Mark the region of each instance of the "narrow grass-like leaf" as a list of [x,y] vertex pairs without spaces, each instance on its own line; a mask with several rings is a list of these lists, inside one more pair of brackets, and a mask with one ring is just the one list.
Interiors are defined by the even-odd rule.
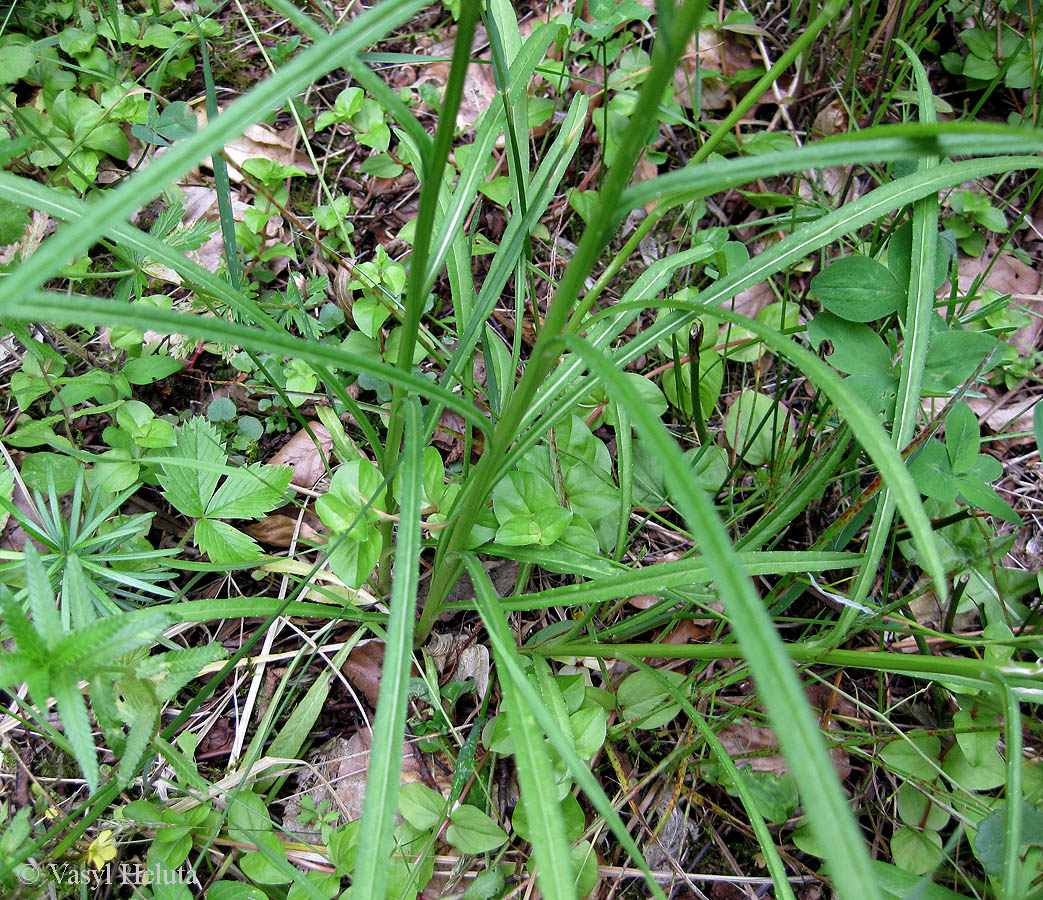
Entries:
[[[406,289],[405,308],[397,365],[403,371],[411,371],[413,350],[426,296],[425,287],[427,266],[443,175],[456,127],[456,116],[460,103],[479,10],[478,0],[462,0],[452,61],[444,95],[433,145],[424,162],[413,250]],[[402,427],[397,420],[397,413],[402,397],[396,392],[388,434],[388,447],[397,446]]]
[[[524,804],[537,868],[537,883],[542,894],[549,900],[572,900],[576,895],[569,845],[556,789],[552,763],[548,756],[546,744],[533,713],[521,697],[512,678],[503,676],[500,681],[521,792],[520,802]],[[503,619],[497,619],[499,628]]]
[[432,626],[438,610],[459,571],[459,566],[445,565],[447,555],[462,547],[479,512],[497,479],[500,460],[517,437],[519,425],[535,394],[554,364],[554,356],[548,352],[564,329],[587,276],[614,232],[616,223],[611,219],[636,164],[647,143],[647,123],[654,121],[654,115],[689,39],[703,18],[707,0],[683,0],[671,16],[672,28],[660,27],[652,51],[652,66],[643,84],[632,114],[633,127],[628,130],[618,146],[615,160],[604,181],[594,221],[585,231],[551,301],[525,370],[507,405],[491,440],[455,505],[456,516],[439,541],[434,562],[434,574],[419,629],[420,636],[424,638]]
[[581,356],[618,404],[625,405],[636,427],[657,459],[669,483],[675,486],[678,505],[705,557],[725,606],[725,610],[755,680],[798,787],[812,826],[822,845],[831,849],[827,863],[841,898],[879,898],[866,848],[831,765],[821,733],[782,642],[748,575],[743,571],[729,537],[710,500],[688,477],[688,464],[660,421],[627,388],[624,377],[601,356],[576,337],[564,338],[570,349]]
[[[797,230],[729,275],[708,287],[695,298],[693,305],[717,306],[845,235],[923,197],[960,183],[987,175],[1041,167],[1043,162],[1039,157],[1020,156],[965,161],[934,167],[927,176],[909,175],[885,185]],[[584,366],[579,359],[567,359],[560,363],[542,388],[522,420],[521,428],[528,428],[554,402],[559,406],[554,419],[541,422],[542,429],[548,428],[561,417],[568,415],[589,387],[575,384]],[[620,303],[582,324],[593,347],[606,350],[648,304],[631,302],[632,298],[626,295]],[[650,327],[643,329],[613,355],[614,364],[620,368],[652,349],[663,338],[692,323],[699,313],[679,313],[661,316]],[[674,271],[691,261],[679,254],[662,260],[657,273],[667,281]],[[512,465],[517,454],[523,452],[539,438],[541,431],[524,436],[504,461],[504,467]]]
[[[294,705],[288,717],[268,746],[266,755],[273,758],[288,759],[296,758],[312,730],[325,705],[334,675],[338,673],[359,639],[368,632],[360,628],[334,655],[320,677],[310,686],[302,699]],[[255,735],[243,756],[248,760],[255,760],[261,756],[261,748],[278,711],[282,709],[281,701],[293,668],[281,680]],[[277,779],[272,778],[256,781],[255,786],[258,791],[266,791]]]
[[642,854],[595,777],[576,752],[571,735],[565,734],[527,676],[502,611],[498,608],[499,600],[484,569],[472,555],[464,553],[463,558],[475,587],[477,605],[501,670],[501,680],[511,679],[516,694],[531,712],[563,760],[572,777],[587,795],[591,803],[604,819],[612,832],[648,879],[648,886],[655,897],[665,900],[664,894],[654,880]]
[[[167,265],[201,293],[223,302],[245,319],[278,335],[286,333],[254,300],[165,243],[125,222],[115,220],[107,225],[106,232],[117,240],[117,254],[129,249]],[[41,210],[63,221],[89,216],[88,205],[82,201],[26,179],[0,171],[0,196],[29,207]],[[377,449],[381,446],[376,431],[337,378],[332,375],[326,365],[315,363],[314,367],[323,382],[347,408],[355,418],[371,446]],[[128,257],[127,264],[136,265],[135,261]]]
[[792,362],[830,397],[844,417],[852,432],[877,466],[884,481],[893,492],[921,558],[923,569],[933,578],[937,593],[943,600],[949,595],[945,571],[929,519],[920,500],[920,494],[901,457],[889,440],[877,418],[853,389],[827,364],[810,351],[763,323],[722,309],[713,309],[714,315],[751,331],[767,345]]
[[613,222],[622,219],[630,210],[661,199],[673,205],[707,196],[726,187],[752,183],[756,180],[804,170],[898,160],[915,160],[923,156],[975,156],[1040,152],[1043,147],[1043,131],[984,123],[911,124],[879,126],[851,134],[836,136],[796,149],[735,158],[676,170],[636,184],[625,192],[613,214]]
[[[343,62],[344,67],[369,95],[378,101],[386,112],[390,113],[397,123],[411,135],[421,149],[423,158],[430,151],[431,139],[412,111],[388,85],[367,66],[363,58],[349,56]],[[322,41],[328,35],[321,27],[288,0],[264,0],[267,4],[284,16],[314,42]],[[373,54],[365,54],[366,59]]]
[[1006,813],[1004,836],[1004,858],[1003,879],[1001,884],[1004,900],[1018,900],[1022,895],[1020,889],[1023,878],[1022,874],[1021,843],[1023,819],[1023,786],[1022,782],[1023,746],[1022,719],[1019,700],[1006,684],[1000,678],[1001,692],[1005,708],[1004,723],[1005,727],[1006,781],[1005,793]]
[[387,863],[394,846],[394,829],[401,775],[402,749],[406,719],[419,569],[423,473],[423,449],[419,405],[415,398],[407,398],[404,404],[405,419],[404,446],[399,503],[400,511],[389,621],[385,641],[385,654],[380,682],[380,694],[373,726],[373,735],[358,851],[352,886],[354,897],[381,897],[385,895],[389,870]]
[[[704,556],[686,559],[674,560],[625,571],[617,575],[600,577],[578,584],[571,584],[503,599],[500,605],[505,610],[527,610],[585,604],[707,583],[713,579],[710,566]],[[749,575],[813,572],[857,567],[862,559],[860,554],[829,552],[772,551],[768,552],[739,551],[735,557]]]
[[117,301],[80,295],[63,295],[35,291],[31,297],[10,308],[0,309],[3,316],[19,321],[73,322],[86,326],[113,324],[184,335],[202,340],[214,340],[320,364],[337,366],[396,384],[442,403],[485,433],[489,429],[488,422],[473,407],[448,391],[411,372],[404,372],[386,364],[355,355],[340,348],[281,334],[268,332],[219,319],[125,304]]
[[[215,152],[211,157],[220,218],[220,226],[225,258],[232,286],[237,289],[241,284],[239,259],[231,197],[230,182],[224,156]],[[197,15],[193,14],[193,19],[198,37],[204,82],[206,110],[208,122],[216,119],[219,114],[208,49]]]

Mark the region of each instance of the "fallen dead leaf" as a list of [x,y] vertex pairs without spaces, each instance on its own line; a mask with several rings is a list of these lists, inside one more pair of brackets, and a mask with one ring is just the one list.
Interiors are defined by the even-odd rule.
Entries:
[[1004,435],[1029,432],[1021,437],[1008,439],[1016,443],[1033,443],[1035,439],[1032,433],[1034,422],[1034,409],[1039,399],[1037,395],[1027,396],[1017,393],[1008,398],[1006,402],[997,405],[995,400],[990,398],[969,398],[964,400],[984,425],[997,435]]
[[371,706],[376,708],[379,698],[381,674],[385,651],[385,642],[373,640],[356,647],[350,654],[342,667],[342,672],[356,689],[360,691]]
[[[341,670],[355,688],[360,691],[371,706],[376,709],[379,698],[382,670],[385,653],[385,645],[383,641],[374,640],[358,646],[350,653]],[[420,677],[419,670],[414,665],[411,671],[412,677]]]
[[469,635],[458,633],[443,634],[434,632],[425,647],[432,659],[440,676],[449,672],[452,681],[462,681],[473,677],[479,697],[484,698],[489,686],[490,660],[488,648],[483,645],[474,644]]
[[290,548],[295,542],[322,543],[324,539],[317,529],[320,521],[312,514],[308,513],[298,527],[297,517],[274,512],[259,521],[246,526],[243,530],[257,540],[269,545],[281,548]]
[[[228,176],[233,183],[243,182],[243,176],[237,169],[245,160],[253,158],[266,158],[283,165],[296,165],[307,174],[314,174],[314,169],[306,155],[296,150],[297,130],[294,126],[279,133],[265,124],[253,124],[242,135],[228,143],[224,147],[225,154],[234,165],[228,167]],[[199,130],[207,125],[206,109],[199,107],[195,110]],[[209,156],[205,162],[209,166]]]
[[777,299],[769,281],[762,281],[739,293],[732,299],[721,303],[720,307],[750,318],[756,318],[757,314]]
[[[983,287],[1005,294],[1012,294],[1012,303],[1025,308],[1032,316],[1032,322],[1012,335],[1009,340],[1023,356],[1033,353],[1038,347],[1040,334],[1043,329],[1043,298],[1039,294],[1041,276],[1037,269],[1006,251],[997,257],[987,249],[980,257],[975,258],[960,254],[958,265],[958,287],[962,294],[968,292],[976,278],[984,273]],[[975,308],[981,304],[976,300],[971,302],[970,308]]]
[[[316,807],[326,800],[331,811],[337,814],[338,824],[359,820],[362,816],[372,737],[368,729],[361,729],[348,739],[336,738],[323,745],[309,759],[315,770],[305,770],[297,777],[300,794],[287,800],[284,816],[284,827],[304,840],[315,841],[321,836],[311,826],[300,823],[301,796],[309,794]],[[401,783],[406,784],[423,781],[419,759],[412,745],[407,741],[403,747]],[[445,787],[436,783],[435,787],[445,792]]]
[[[458,128],[465,129],[473,125],[484,111],[488,109],[497,93],[488,49],[475,57],[484,63],[471,63],[467,68],[461,100],[456,119]],[[417,80],[416,85],[428,82],[444,90],[450,71],[450,62],[443,60],[430,63]],[[426,49],[426,54],[435,57],[452,57],[455,39],[451,37]],[[488,37],[483,27],[476,29],[474,47],[480,47],[488,44]]]
[[[724,727],[718,734],[719,739],[738,767],[746,767],[755,772],[769,772],[777,775],[788,772],[788,763],[779,750],[779,744],[774,730],[768,727],[754,725],[740,720]],[[807,693],[811,704],[823,712],[829,711],[828,731],[838,730],[839,726],[835,719],[836,715],[855,716],[856,710],[852,704],[821,684],[808,687]],[[847,778],[852,768],[848,754],[841,747],[830,747],[829,754],[838,776],[842,780]]]
[[294,471],[291,483],[300,487],[312,488],[318,480],[326,474],[326,466],[323,459],[328,460],[333,446],[333,440],[325,426],[315,420],[308,423],[312,435],[302,428],[267,461],[272,465],[291,465]]
[[701,110],[723,109],[731,105],[735,97],[724,79],[733,77],[737,72],[751,67],[753,59],[752,52],[744,39],[730,31],[719,31],[713,28],[702,28],[690,43],[674,75],[675,96],[681,104],[690,108],[694,107],[694,91],[698,70],[713,70],[721,74],[724,78],[703,79],[701,89]]
[[[217,193],[213,188],[202,185],[182,185],[181,189],[186,195],[186,207],[182,222],[186,227],[202,219],[217,223],[220,217]],[[188,252],[189,257],[211,272],[216,272],[225,258],[223,237],[220,230],[215,230],[199,249]],[[269,244],[291,242],[291,235],[282,217],[275,213],[266,224],[264,234]],[[233,194],[230,199],[233,221],[243,222],[244,212],[252,206]],[[165,279],[180,284],[180,276],[167,269],[171,276]],[[279,271],[285,264],[285,257],[280,257],[284,265],[273,265],[273,271]]]

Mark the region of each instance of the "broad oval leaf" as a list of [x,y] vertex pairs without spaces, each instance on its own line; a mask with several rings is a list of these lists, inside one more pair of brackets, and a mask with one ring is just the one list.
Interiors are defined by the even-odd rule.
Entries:
[[884,265],[868,257],[853,255],[837,260],[812,279],[811,292],[826,309],[843,319],[856,322],[868,322],[896,312],[905,301],[906,292]]

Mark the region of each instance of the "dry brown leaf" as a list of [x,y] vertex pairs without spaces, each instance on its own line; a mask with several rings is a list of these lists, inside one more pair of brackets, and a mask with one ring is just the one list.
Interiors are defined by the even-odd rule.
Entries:
[[[486,61],[482,63],[473,63],[468,66],[465,78],[461,100],[456,119],[458,128],[465,129],[473,125],[484,111],[489,108],[497,93],[488,49],[475,58]],[[446,61],[438,61],[430,64],[417,80],[417,85],[427,82],[434,84],[440,89],[444,89],[450,72],[450,63]],[[452,57],[455,39],[450,38],[427,48],[426,54],[435,57]],[[488,38],[483,29],[476,29],[475,46],[481,46],[487,43]]]
[[[203,185],[182,185],[181,190],[186,194],[186,207],[182,222],[186,227],[201,219],[217,222],[220,216],[216,189]],[[198,250],[189,251],[188,255],[200,265],[212,272],[216,272],[225,258],[223,238],[221,231],[217,229]],[[280,215],[274,214],[266,224],[264,234],[269,243],[290,243],[291,235]],[[243,221],[245,211],[252,206],[233,194],[230,199],[230,204],[233,220],[237,222]],[[160,276],[174,283],[180,283],[180,277],[166,269],[172,277]],[[272,270],[277,270],[282,267],[276,265]]]
[[[750,68],[752,64],[752,52],[743,39],[728,31],[718,31],[712,28],[702,28],[689,45],[674,75],[675,97],[682,105],[692,108],[694,104],[693,94],[697,75],[697,67],[702,70],[711,69],[720,73],[726,78],[731,78],[739,71]],[[733,95],[724,79],[715,78],[702,80],[701,97],[701,109],[706,110],[724,109],[733,103]]]
[[[314,174],[314,169],[306,155],[296,150],[297,132],[295,126],[278,133],[265,124],[253,124],[244,133],[224,146],[225,154],[234,165],[228,167],[228,178],[235,183],[243,182],[243,176],[237,169],[245,160],[253,158],[266,158],[283,165],[296,165],[307,174]],[[207,122],[205,108],[200,107],[195,110],[199,129],[205,128]]]
[[830,136],[842,133],[846,133],[848,124],[848,109],[842,100],[838,99],[833,101],[822,109],[816,116],[813,123],[813,131],[823,136]]
[[[310,759],[315,770],[306,770],[297,778],[301,794],[309,794],[316,807],[326,801],[340,824],[360,819],[362,814],[372,738],[368,729],[361,729],[348,739],[336,738],[323,745]],[[301,803],[298,795],[286,802],[284,821],[285,828],[305,840],[317,840],[319,835],[311,825],[302,825],[300,821]],[[401,784],[408,784],[423,780],[418,757],[413,747],[408,742],[403,745]],[[445,792],[444,786],[436,782],[435,787]]]
[[302,428],[267,461],[272,465],[291,465],[294,472],[290,483],[305,488],[312,488],[318,480],[326,474],[324,459],[328,460],[333,446],[333,440],[325,426],[316,421],[308,422],[312,435]]
[[440,416],[438,425],[432,437],[432,444],[450,453],[445,463],[450,464],[463,458],[464,444],[465,421],[459,414],[445,409]]
[[296,542],[322,543],[324,539],[317,530],[318,518],[308,513],[298,529],[297,517],[274,512],[259,521],[246,526],[243,530],[257,540],[269,545],[281,548],[288,548]]
[[721,302],[720,307],[750,318],[755,318],[758,313],[776,300],[776,296],[770,284],[766,280],[738,293],[733,299]]
[[[770,728],[738,722],[725,726],[718,734],[718,738],[738,767],[746,767],[755,772],[766,772],[778,775],[788,772],[788,763],[779,750],[779,744],[774,731]],[[851,764],[847,753],[838,747],[833,747],[828,751],[838,777],[842,780],[847,778],[851,771]],[[830,731],[836,727],[831,718]]]
[[1034,443],[1033,428],[1034,408],[1039,398],[1035,395],[1029,396],[1017,392],[999,405],[992,398],[967,398],[965,401],[982,423],[986,425],[993,433],[1006,435],[1022,432],[1029,432],[1024,437],[1010,439],[1018,443]]
[[[1012,294],[1012,302],[1026,308],[1033,316],[1031,323],[1013,334],[1009,339],[1022,355],[1031,354],[1037,349],[1041,330],[1043,326],[1043,298],[1039,294],[1041,277],[1037,269],[1007,252],[1001,254],[993,260],[994,254],[987,250],[978,258],[959,255],[958,284],[961,293],[969,291],[975,279],[985,272],[983,287],[1005,294]],[[981,304],[973,300],[969,308],[975,308]]]
[[381,674],[385,651],[385,644],[381,641],[374,640],[358,646],[351,652],[342,667],[342,672],[356,689],[360,691],[370,705],[376,709],[379,698]]

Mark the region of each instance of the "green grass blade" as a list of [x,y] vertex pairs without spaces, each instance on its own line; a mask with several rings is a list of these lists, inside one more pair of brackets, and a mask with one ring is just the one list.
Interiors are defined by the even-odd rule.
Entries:
[[[543,896],[557,900],[572,900],[576,894],[568,841],[555,786],[553,767],[535,716],[520,695],[512,677],[501,677],[499,681],[508,718],[508,724],[513,746],[521,797],[531,832],[532,846],[537,868],[537,884]],[[503,617],[497,617],[497,626],[502,633]],[[501,633],[498,638],[509,641],[509,637]]]
[[571,775],[606,822],[623,847],[646,876],[649,888],[656,897],[665,900],[663,892],[654,881],[642,854],[595,777],[576,753],[571,736],[564,733],[527,676],[503,614],[499,607],[500,602],[484,569],[472,555],[466,553],[463,558],[475,587],[477,605],[501,670],[501,680],[510,679],[516,695],[531,712],[567,766]]
[[465,362],[469,358],[485,324],[497,304],[524,247],[525,238],[544,213],[578,148],[588,107],[588,99],[582,95],[574,98],[556,138],[538,169],[528,190],[529,205],[524,216],[512,216],[491,262],[468,322],[467,329],[460,338],[458,346],[439,381],[446,385],[450,385]]
[[737,558],[732,543],[710,500],[688,477],[688,464],[658,418],[628,390],[623,375],[582,341],[572,336],[564,338],[570,350],[580,355],[617,403],[626,406],[634,423],[658,461],[668,483],[675,485],[679,506],[709,566],[745,659],[752,671],[769,716],[798,787],[813,830],[823,846],[831,849],[826,861],[840,897],[876,900],[880,897],[872,873],[869,855],[832,767],[822,735],[774,623]]
[[1023,812],[1023,785],[1022,781],[1023,749],[1022,719],[1019,700],[1006,683],[1001,682],[1001,692],[1004,703],[1005,746],[1007,774],[1005,791],[1006,815],[1004,838],[1004,858],[1003,879],[1001,885],[1003,900],[1018,900],[1022,895],[1019,889],[1023,881],[1023,864],[1020,851],[1022,840]]
[[0,302],[0,315],[8,315],[10,307],[28,299],[29,295],[62,267],[88,250],[112,221],[123,221],[177,178],[192,169],[200,160],[213,153],[325,73],[339,66],[391,30],[404,23],[426,4],[421,0],[385,0],[379,4],[364,11],[335,33],[327,36],[289,62],[285,67],[225,109],[216,121],[156,158],[144,169],[91,205],[90,214],[60,229],[40,246],[34,254],[5,279],[5,296]]
[[80,295],[63,295],[34,291],[30,298],[22,301],[12,308],[3,307],[0,311],[5,317],[19,321],[73,322],[85,326],[115,324],[172,334],[181,334],[203,340],[214,340],[289,357],[295,357],[325,366],[337,366],[396,384],[442,403],[483,432],[489,431],[488,422],[473,407],[448,391],[411,372],[404,372],[394,367],[360,357],[336,347],[308,341],[285,334],[271,333],[219,319],[124,304],[117,301]]
[[[927,176],[909,175],[885,185],[799,229],[728,276],[705,289],[693,302],[710,308],[719,305],[841,237],[923,197],[952,186],[987,175],[1041,167],[1043,163],[1038,157],[1018,156],[965,161],[937,166]],[[578,382],[583,369],[582,360],[567,358],[560,362],[529,406],[519,426],[519,432],[528,429],[500,461],[500,472],[506,471],[554,424],[570,414],[590,387]],[[698,312],[680,312],[658,318],[654,324],[642,330],[612,355],[615,364],[619,369],[653,348],[663,338],[696,320]],[[592,346],[604,352],[649,304],[628,302],[628,296],[608,310],[584,322]],[[662,260],[657,272],[665,284],[677,269],[693,260],[680,254]],[[531,427],[539,419],[539,428]]]
[[705,12],[706,0],[684,0],[670,17],[674,27],[659,29],[652,50],[652,66],[643,84],[632,114],[633,127],[628,129],[619,145],[614,163],[604,181],[593,224],[586,229],[551,301],[528,363],[484,453],[455,505],[457,515],[439,542],[434,563],[435,570],[419,630],[420,637],[426,636],[449,589],[459,572],[459,567],[444,565],[446,554],[461,548],[500,471],[499,463],[518,434],[518,427],[536,392],[556,361],[549,351],[564,328],[586,279],[616,229],[610,215],[617,207],[635,166],[647,143],[647,123],[655,121],[655,112],[673,75],[676,65]]
[[672,205],[704,197],[728,187],[804,170],[898,160],[915,160],[925,155],[968,156],[1032,153],[1043,151],[1043,131],[980,123],[945,123],[936,125],[915,124],[880,126],[849,135],[833,137],[800,148],[685,167],[636,184],[624,193],[614,213],[614,221],[620,221],[631,210],[662,198]]
[[[456,115],[459,107],[479,10],[478,0],[462,0],[452,61],[432,149],[424,161],[414,243],[406,289],[405,308],[397,365],[404,371],[411,371],[413,350],[426,296],[425,287],[429,253],[445,166],[456,128]],[[400,431],[396,419],[397,407],[401,400],[399,395],[393,401],[388,446],[397,446]]]
[[[935,306],[935,290],[934,279],[939,205],[937,193],[918,199],[913,206],[911,259],[901,367],[893,430],[893,442],[898,451],[912,441],[921,404],[921,390]],[[855,605],[863,605],[870,592],[888,543],[895,506],[895,497],[889,487],[882,496],[865,545],[865,562],[851,588],[852,606],[844,609],[834,628],[823,638],[824,642],[840,643],[856,621],[858,613]],[[913,63],[921,121],[931,125],[936,121],[934,99],[925,70],[909,46],[899,39],[899,44]],[[936,156],[923,155],[918,162],[917,173],[924,174],[940,163]]]
[[[219,152],[215,152],[211,158],[219,210],[221,234],[229,273],[229,279],[234,289],[242,285],[231,199],[230,183],[225,159]],[[193,14],[193,19],[198,37],[204,82],[207,119],[212,122],[218,117],[219,113],[207,45],[197,15]]]
[[[450,246],[460,232],[464,222],[473,205],[479,183],[483,180],[487,161],[503,128],[504,116],[503,105],[494,103],[480,120],[472,149],[462,169],[451,199],[441,216],[441,223],[430,254],[425,283],[425,295],[432,289]],[[517,103],[527,90],[532,73],[544,57],[547,49],[558,32],[553,26],[546,24],[535,29],[512,64],[508,75],[509,84],[504,103],[509,104]]]
[[[709,583],[713,578],[709,564],[704,557],[693,557],[625,570],[619,574],[600,577],[578,584],[571,584],[503,599],[500,605],[504,610],[528,610],[586,604],[642,594]],[[772,551],[768,552],[738,551],[735,557],[749,575],[815,572],[856,567],[863,560],[860,554],[837,552]]]
[[405,419],[404,448],[401,476],[400,510],[389,621],[386,634],[379,700],[373,725],[373,739],[367,778],[359,846],[352,884],[353,896],[381,898],[385,895],[389,870],[387,862],[393,852],[395,823],[401,775],[402,750],[406,719],[421,545],[420,528],[423,477],[422,440],[419,405],[415,398],[408,398],[404,404]]
[[815,354],[768,326],[727,310],[714,308],[713,315],[750,330],[780,355],[788,359],[827,394],[844,417],[853,434],[876,465],[884,482],[893,493],[921,559],[921,565],[934,582],[936,590],[943,603],[949,594],[945,570],[929,519],[920,500],[920,493],[905,464],[876,417],[859,396],[832,368]]

